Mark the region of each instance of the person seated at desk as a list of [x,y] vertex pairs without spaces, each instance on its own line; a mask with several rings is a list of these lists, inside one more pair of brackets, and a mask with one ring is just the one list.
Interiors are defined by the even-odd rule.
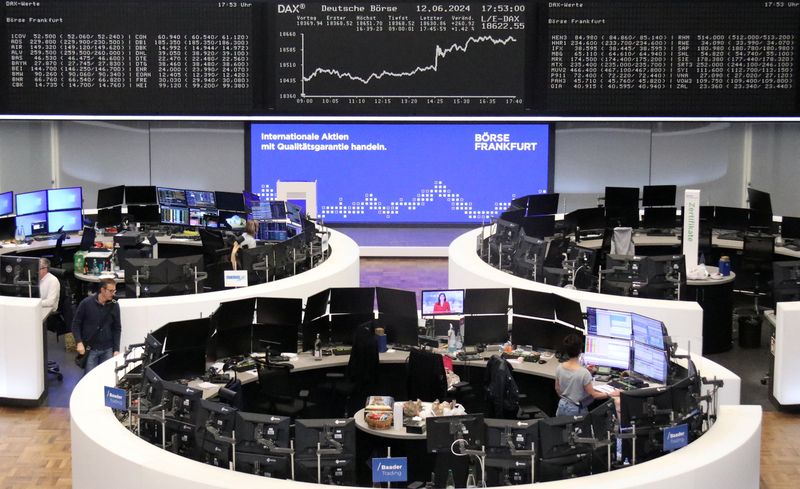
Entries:
[[60,296],[60,283],[57,277],[49,272],[50,262],[48,258],[39,258],[39,288],[41,300],[41,305],[42,323],[46,320],[49,315],[56,312],[58,308]]
[[592,383],[592,376],[588,369],[580,364],[580,356],[583,342],[577,334],[569,334],[564,339],[563,344],[564,352],[569,358],[556,367],[555,389],[560,398],[555,416],[574,415],[584,415],[588,413],[588,407],[593,399],[601,400],[619,396],[619,391],[615,389],[612,393],[603,392],[595,389]]
[[249,249],[254,248],[258,245],[255,237],[258,233],[259,225],[258,221],[252,220],[247,220],[245,224],[245,230],[239,238],[233,243],[231,251],[231,263],[235,271],[237,268],[237,255],[240,248]]

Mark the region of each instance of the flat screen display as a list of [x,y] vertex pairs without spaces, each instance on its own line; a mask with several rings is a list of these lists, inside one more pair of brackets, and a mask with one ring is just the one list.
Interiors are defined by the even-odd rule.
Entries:
[[480,223],[498,215],[508,207],[514,198],[527,194],[549,192],[551,185],[550,126],[546,124],[337,124],[251,124],[250,129],[249,189],[258,195],[261,201],[275,200],[277,181],[317,181],[317,215],[328,222],[400,223]]
[[82,211],[79,209],[72,209],[74,210],[55,211],[47,213],[48,227],[48,233],[54,233],[59,232],[59,229],[64,232],[76,232],[81,230],[83,226],[83,220]]
[[423,290],[421,294],[421,310],[423,316],[446,315],[456,315],[463,314],[464,308],[464,290],[460,289],[440,290]]
[[48,189],[47,192],[47,201],[48,211],[56,211],[82,208],[82,191],[81,187],[68,187],[70,188]]
[[212,208],[216,207],[216,203],[215,192],[213,191],[186,190],[185,192],[186,202],[189,207],[198,208]]
[[630,352],[631,354],[630,340],[625,340],[591,335],[587,335],[585,339],[584,362],[589,365],[602,366],[626,370],[630,369]]
[[637,314],[631,313],[632,322],[633,338],[635,342],[648,345],[662,350],[665,348],[664,341],[664,327],[661,321]]
[[27,237],[33,235],[32,224],[44,222],[46,228],[47,216],[47,212],[38,212],[40,213],[21,215],[17,215],[16,220],[16,227],[22,226]]
[[667,356],[664,350],[652,347],[639,343],[634,343],[634,355],[632,367],[633,371],[639,375],[656,381],[662,384],[666,383],[668,371],[668,363]]
[[240,212],[245,212],[246,210],[243,193],[217,191],[215,192],[217,208],[221,210]]
[[23,215],[43,212],[47,211],[47,190],[40,190],[38,191],[16,194],[16,203],[17,215]]
[[649,186],[644,186],[642,196],[642,205],[646,207],[651,206],[674,206],[676,198],[677,186],[673,185],[653,185]]
[[97,203],[97,208],[99,209],[116,206],[120,206],[124,203],[125,191],[125,186],[121,185],[119,186],[111,187],[98,190]]
[[0,216],[4,216],[6,215],[13,214],[13,191],[8,192],[0,193]]
[[587,334],[593,335],[630,340],[632,333],[632,320],[631,313],[601,309],[592,307],[587,307]]
[[125,191],[125,198],[126,204],[138,204],[143,205],[156,204],[158,203],[157,199],[156,188],[152,186],[126,186]]
[[157,187],[158,203],[163,206],[181,206],[185,207],[187,204],[186,190],[180,189]]

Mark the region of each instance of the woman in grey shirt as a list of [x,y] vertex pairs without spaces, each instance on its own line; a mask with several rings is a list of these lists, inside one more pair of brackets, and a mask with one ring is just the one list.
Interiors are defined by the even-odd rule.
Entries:
[[585,367],[580,364],[579,358],[582,348],[582,342],[578,334],[571,334],[564,338],[563,346],[564,352],[568,355],[569,359],[558,365],[556,370],[555,389],[560,398],[555,416],[572,415],[583,415],[588,413],[588,407],[593,399],[606,399],[619,396],[619,391],[615,389],[611,394],[594,389],[592,382],[592,375]]

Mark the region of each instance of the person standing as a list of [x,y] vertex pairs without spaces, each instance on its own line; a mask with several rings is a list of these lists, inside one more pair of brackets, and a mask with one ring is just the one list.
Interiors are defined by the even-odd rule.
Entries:
[[579,335],[573,333],[566,336],[563,341],[563,351],[568,356],[567,360],[557,366],[556,370],[555,389],[560,399],[557,407],[556,416],[572,415],[571,416],[588,414],[588,407],[592,400],[601,400],[619,396],[619,391],[615,389],[610,393],[599,391],[593,387],[592,376],[588,369],[580,364],[580,356],[582,348],[582,341]]
[[58,308],[60,297],[60,283],[57,277],[49,272],[50,266],[50,261],[46,258],[40,258],[38,270],[39,280],[39,290],[41,301],[41,318],[43,322],[51,314],[55,313]]
[[121,327],[119,306],[114,298],[116,290],[116,284],[114,280],[109,278],[100,280],[100,288],[97,293],[89,296],[82,300],[77,309],[73,321],[72,328],[76,341],[76,349],[79,354],[88,354],[85,370],[85,374],[101,363],[119,354],[120,350]]

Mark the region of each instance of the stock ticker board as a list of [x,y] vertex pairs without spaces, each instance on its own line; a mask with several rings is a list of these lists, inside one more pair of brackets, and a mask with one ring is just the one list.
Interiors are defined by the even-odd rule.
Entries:
[[619,0],[495,2],[316,2],[173,0],[5,0],[1,5],[0,114],[196,115],[388,115],[789,116],[798,115],[798,37],[800,29],[800,2],[737,0]]

